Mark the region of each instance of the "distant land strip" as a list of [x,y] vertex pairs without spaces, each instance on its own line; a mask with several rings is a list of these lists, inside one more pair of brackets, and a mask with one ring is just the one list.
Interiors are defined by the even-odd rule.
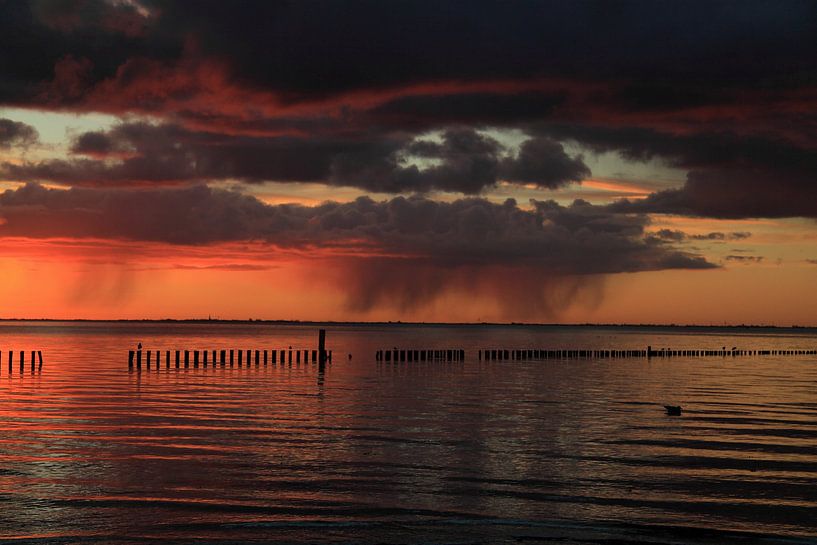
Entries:
[[817,325],[800,325],[782,326],[767,324],[730,324],[716,325],[694,324],[665,324],[561,323],[507,322],[423,322],[401,321],[331,321],[260,319],[245,319],[186,318],[180,319],[171,318],[153,319],[98,319],[76,318],[70,319],[48,318],[8,318],[0,317],[0,322],[42,322],[55,323],[59,322],[82,323],[131,323],[138,324],[147,323],[212,324],[264,325],[295,325],[380,326],[398,326],[459,327],[465,326],[506,327],[589,328],[652,329],[724,330],[752,329],[757,330],[813,330],[817,333]]

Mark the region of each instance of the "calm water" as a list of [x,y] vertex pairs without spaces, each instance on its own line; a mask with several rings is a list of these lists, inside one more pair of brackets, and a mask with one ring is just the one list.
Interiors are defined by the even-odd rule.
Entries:
[[[476,348],[695,348],[817,348],[817,332],[712,331],[510,327],[329,327],[328,346],[334,350],[334,364],[322,374],[312,365],[127,371],[127,352],[138,340],[151,349],[314,348],[316,327],[213,325],[51,324],[0,323],[0,542],[115,542],[448,543],[628,543],[817,543],[817,364],[816,356],[528,362],[478,362]],[[468,352],[465,363],[377,364],[374,350],[393,347],[462,347]],[[41,373],[7,373],[7,350],[42,349],[46,361]],[[683,404],[683,417],[666,417],[662,404]]]

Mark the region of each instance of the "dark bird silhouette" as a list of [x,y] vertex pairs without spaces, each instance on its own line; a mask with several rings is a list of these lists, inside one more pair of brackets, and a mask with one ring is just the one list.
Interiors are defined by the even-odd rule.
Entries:
[[667,415],[672,416],[680,416],[682,412],[682,408],[681,406],[677,406],[663,405],[666,410]]

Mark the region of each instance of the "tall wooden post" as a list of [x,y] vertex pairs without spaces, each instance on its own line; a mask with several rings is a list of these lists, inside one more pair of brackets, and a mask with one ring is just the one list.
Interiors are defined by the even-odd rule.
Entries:
[[322,371],[324,369],[326,362],[327,356],[325,348],[326,330],[324,329],[320,329],[319,332],[318,351],[319,363],[319,367]]

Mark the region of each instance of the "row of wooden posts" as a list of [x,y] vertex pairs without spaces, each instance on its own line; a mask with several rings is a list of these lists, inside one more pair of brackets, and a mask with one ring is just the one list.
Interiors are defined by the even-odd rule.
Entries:
[[[211,363],[213,367],[239,366],[258,366],[277,365],[308,364],[321,364],[321,355],[319,350],[305,350],[288,348],[280,350],[243,350],[227,349],[209,351],[205,350],[164,350],[164,368],[171,368],[171,360],[176,368],[197,368],[201,366],[205,368]],[[129,350],[129,369],[141,370],[144,360],[147,369],[151,369],[152,365],[159,369],[162,365],[162,351],[143,350]],[[332,363],[332,350],[323,350],[323,362]]]
[[[318,348],[314,350],[293,350],[291,346],[284,350],[242,350],[230,349],[212,350],[212,366],[232,367],[237,363],[238,367],[242,367],[246,363],[247,368],[253,365],[253,354],[255,366],[278,365],[300,365],[302,358],[304,364],[311,363],[319,365],[321,371],[327,362],[331,364],[332,360],[332,351],[325,349],[326,329],[319,329]],[[206,350],[175,350],[173,360],[177,369],[183,367],[190,368],[192,355],[192,368],[198,368],[201,362],[203,368],[208,367],[208,355],[211,353]],[[128,365],[130,370],[136,368],[139,372],[142,368],[143,354],[140,343],[139,349],[129,351]],[[144,356],[147,369],[151,369],[154,351],[146,350]],[[165,368],[171,369],[171,350],[165,350],[164,357]],[[162,355],[161,350],[155,350],[155,366],[157,370],[161,367]]]
[[377,350],[375,356],[376,361],[394,362],[431,361],[465,361],[465,351],[462,349],[394,349],[389,350]]
[[[42,352],[39,350],[35,351],[31,349],[30,356],[30,367],[32,372],[36,370],[40,371],[42,370],[43,362]],[[21,373],[25,371],[26,358],[25,360],[26,351],[21,350],[19,353],[19,370]],[[13,372],[14,358],[15,351],[9,349],[8,354],[8,373],[11,374]],[[0,370],[2,370],[3,351],[0,351]]]
[[817,350],[804,350],[800,349],[790,350],[749,350],[723,347],[719,349],[711,350],[704,349],[700,350],[674,350],[666,348],[655,350],[649,345],[646,350],[605,350],[589,349],[585,350],[513,349],[490,349],[480,350],[478,354],[479,360],[504,360],[519,361],[553,359],[595,359],[618,358],[649,358],[684,357],[725,357],[775,355],[817,355]]

